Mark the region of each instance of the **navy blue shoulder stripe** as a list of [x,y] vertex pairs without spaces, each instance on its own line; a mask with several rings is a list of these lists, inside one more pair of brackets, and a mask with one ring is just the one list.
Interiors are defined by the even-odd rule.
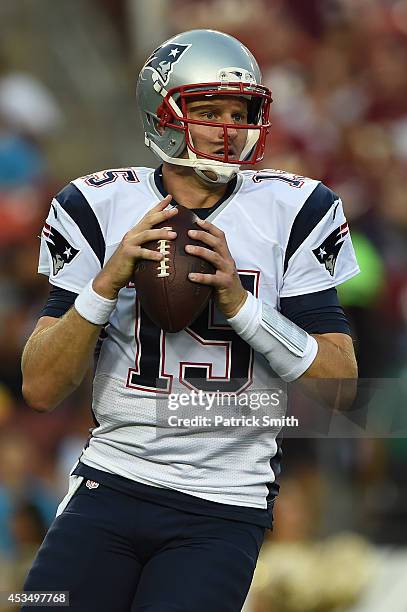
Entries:
[[70,183],[61,190],[55,197],[58,202],[66,212],[73,220],[77,225],[85,238],[96,255],[102,267],[104,263],[106,246],[102,231],[95,213],[82,193],[76,186]]
[[284,273],[286,272],[289,261],[294,254],[316,226],[326,214],[333,204],[339,197],[321,182],[314,190],[308,198],[297,215],[292,226],[290,235],[286,251],[284,265]]

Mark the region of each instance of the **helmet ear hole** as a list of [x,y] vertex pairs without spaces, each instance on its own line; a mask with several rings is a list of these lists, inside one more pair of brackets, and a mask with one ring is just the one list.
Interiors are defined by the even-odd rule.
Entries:
[[159,124],[159,120],[156,115],[147,112],[145,113],[146,119],[146,120],[151,130],[155,132],[156,135],[160,136],[162,135],[165,128],[164,128]]

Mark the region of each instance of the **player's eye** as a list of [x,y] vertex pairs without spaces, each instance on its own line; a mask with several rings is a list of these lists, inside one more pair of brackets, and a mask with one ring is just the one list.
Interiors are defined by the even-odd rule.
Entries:
[[237,123],[246,123],[246,116],[242,113],[241,113],[238,112],[233,114],[233,120]]
[[202,112],[201,116],[205,119],[209,121],[211,121],[215,119],[215,113],[212,111],[205,111],[203,112]]

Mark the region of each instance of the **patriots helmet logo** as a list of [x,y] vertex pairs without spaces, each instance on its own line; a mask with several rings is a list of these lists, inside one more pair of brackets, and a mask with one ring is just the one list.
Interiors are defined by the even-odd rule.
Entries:
[[312,250],[313,253],[320,264],[324,265],[331,276],[334,276],[336,262],[339,253],[349,232],[348,224],[346,222],[333,231],[317,248]]
[[51,256],[53,264],[53,276],[57,275],[65,265],[71,263],[80,251],[76,249],[54,228],[47,223],[46,222],[43,228],[41,237],[45,239],[47,247]]
[[156,77],[154,80],[160,79],[163,85],[167,85],[174,66],[191,46],[191,44],[182,44],[168,43],[156,49],[148,59],[143,69],[148,69],[152,70]]

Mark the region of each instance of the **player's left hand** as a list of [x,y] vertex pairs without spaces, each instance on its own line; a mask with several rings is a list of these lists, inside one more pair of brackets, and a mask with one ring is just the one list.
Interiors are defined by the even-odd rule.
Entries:
[[209,222],[202,220],[198,220],[197,223],[203,230],[189,230],[188,235],[192,238],[206,244],[209,248],[198,246],[186,245],[185,250],[189,253],[200,257],[210,262],[216,270],[215,274],[190,273],[188,278],[192,281],[214,287],[217,305],[226,318],[231,318],[237,314],[245,302],[247,294],[241,283],[236,267],[235,262],[229,251],[224,232]]

